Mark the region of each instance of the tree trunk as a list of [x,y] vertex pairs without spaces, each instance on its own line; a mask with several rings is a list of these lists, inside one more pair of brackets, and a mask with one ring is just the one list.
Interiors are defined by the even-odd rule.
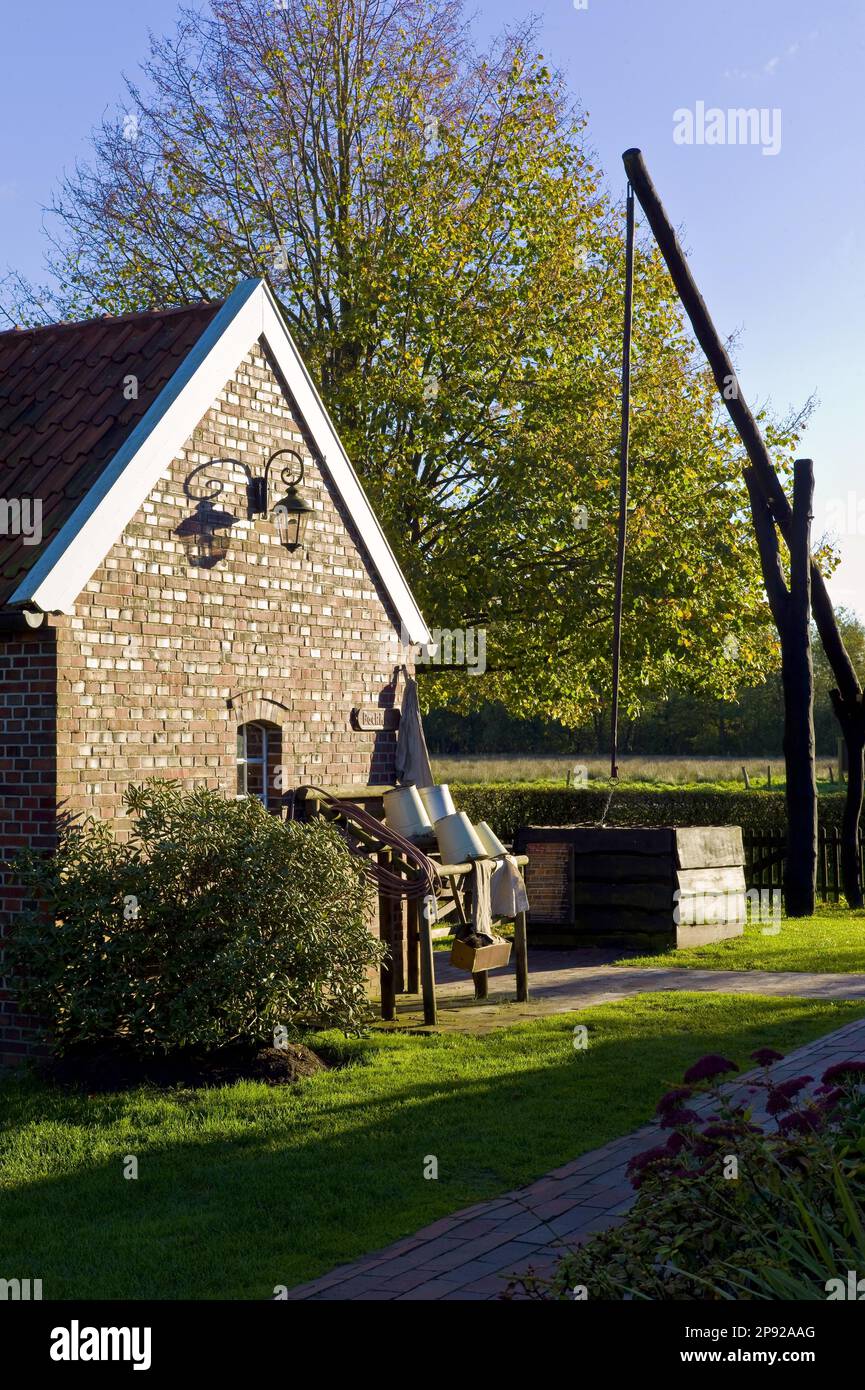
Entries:
[[813,711],[813,674],[810,640],[810,528],[813,491],[813,468],[810,460],[796,460],[794,478],[794,500],[789,540],[790,558],[790,589],[785,583],[775,522],[752,467],[745,472],[767,596],[781,642],[784,707],[784,751],[786,770],[787,848],[784,876],[785,907],[790,917],[812,916],[815,908],[817,857],[817,797]]
[[813,710],[814,688],[810,635],[810,531],[813,491],[813,469],[810,460],[798,460],[795,465],[790,554],[790,588],[786,609],[786,631],[782,639],[782,677],[784,692],[784,753],[786,770],[787,852],[784,875],[784,892],[787,915],[793,917],[812,916],[815,909],[818,813]]
[[[651,179],[640,149],[630,149],[622,156],[627,176],[643,209],[698,340],[706,356],[722,398],[746,450],[757,483],[786,543],[790,545],[792,510],[758,426],[744,398],[731,361],[696,284],[673,227]],[[846,741],[851,768],[842,827],[842,881],[849,907],[862,907],[863,897],[858,853],[859,821],[862,805],[862,751],[865,746],[865,707],[860,683],[842,638],[825,582],[815,562],[811,566],[811,608],[825,653],[839,687],[832,693],[833,705]]]
[[859,828],[863,799],[863,777],[865,757],[865,723],[862,716],[862,704],[851,713],[849,705],[843,700],[838,690],[830,691],[834,711],[840,725],[846,748],[848,769],[845,802],[841,828],[841,863],[842,883],[849,908],[863,907],[859,849]]

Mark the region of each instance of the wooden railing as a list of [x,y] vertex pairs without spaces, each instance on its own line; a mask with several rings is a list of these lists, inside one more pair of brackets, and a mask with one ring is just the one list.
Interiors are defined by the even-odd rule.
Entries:
[[[422,993],[425,1025],[437,1024],[432,920],[420,898],[425,893],[435,897],[437,921],[453,913],[461,926],[469,925],[474,871],[473,863],[442,864],[432,835],[428,854],[387,827],[382,820],[382,796],[387,786],[328,791],[304,785],[294,793],[294,809],[302,820],[320,816],[338,825],[345,833],[353,851],[375,867],[379,891],[378,916],[380,937],[389,948],[389,957],[380,965],[381,1015],[388,1022],[396,1019],[396,995]],[[520,912],[515,919],[514,940],[517,1003],[529,999],[526,912]],[[488,971],[473,972],[476,999],[488,998]],[[514,855],[516,864],[522,868],[529,862],[526,855]]]

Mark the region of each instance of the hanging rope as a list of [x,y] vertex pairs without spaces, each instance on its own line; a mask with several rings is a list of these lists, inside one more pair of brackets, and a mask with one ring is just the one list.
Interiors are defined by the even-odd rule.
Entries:
[[634,244],[634,192],[630,182],[627,187],[626,208],[626,250],[624,324],[623,329],[619,507],[615,584],[612,666],[611,756],[611,787],[598,824],[603,827],[608,814],[618,776],[618,723],[624,576],[627,534],[629,463],[631,355],[633,304]]
[[612,656],[611,776],[614,781],[618,778],[618,721],[623,591],[627,530],[630,413],[631,346],[632,328],[634,253],[634,192],[629,182],[627,190],[626,211],[626,254],[624,322],[623,335],[619,510],[615,586],[613,651]]

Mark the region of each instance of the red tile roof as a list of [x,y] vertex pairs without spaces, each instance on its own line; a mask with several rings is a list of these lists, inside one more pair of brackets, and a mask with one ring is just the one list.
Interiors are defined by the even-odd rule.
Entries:
[[[42,500],[42,544],[25,545],[19,536],[0,535],[0,606],[4,603],[143,416],[220,308],[219,304],[200,305],[0,333],[0,498],[7,500],[31,498]],[[124,383],[129,375],[138,378],[138,400],[124,399]]]

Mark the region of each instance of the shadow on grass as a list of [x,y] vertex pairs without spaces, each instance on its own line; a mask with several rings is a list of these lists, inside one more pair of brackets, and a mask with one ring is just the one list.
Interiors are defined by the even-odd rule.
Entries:
[[[413,1232],[441,1216],[524,1183],[649,1120],[659,1095],[701,1052],[722,1051],[741,1062],[761,1044],[787,1050],[865,1014],[862,1006],[739,996],[668,995],[642,998],[500,1030],[485,1036],[382,1037],[349,1043],[329,1037],[330,1050],[354,1063],[281,1090],[249,1082],[210,1091],[139,1092],[87,1098],[23,1080],[0,1085],[0,1275],[43,1279],[44,1298],[271,1298],[276,1285],[290,1286]],[[575,1023],[588,1027],[588,1050],[573,1049]],[[438,1180],[423,1178],[428,1156],[438,1159]],[[123,1178],[128,1155],[138,1160],[138,1179]]]

